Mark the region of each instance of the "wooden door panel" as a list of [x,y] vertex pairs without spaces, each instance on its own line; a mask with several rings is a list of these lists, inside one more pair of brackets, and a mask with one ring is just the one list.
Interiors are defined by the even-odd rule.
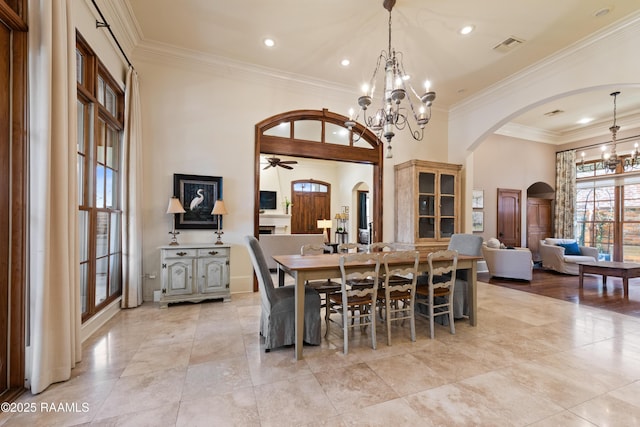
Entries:
[[547,199],[531,198],[527,198],[527,247],[531,250],[534,261],[540,261],[539,248],[539,241],[547,237],[550,237],[552,232],[552,221],[551,200]]
[[[294,185],[303,181],[293,181],[291,187],[291,198],[292,202],[291,217],[291,234],[322,234],[324,230],[317,227],[317,221],[321,219],[331,219],[330,209],[331,187],[329,183],[314,181],[313,182],[322,184],[327,187],[327,192],[313,191],[294,191]],[[327,231],[331,235],[330,230]]]
[[520,202],[521,190],[498,189],[498,208],[497,221],[498,239],[507,246],[521,246],[520,224],[521,220],[521,211]]

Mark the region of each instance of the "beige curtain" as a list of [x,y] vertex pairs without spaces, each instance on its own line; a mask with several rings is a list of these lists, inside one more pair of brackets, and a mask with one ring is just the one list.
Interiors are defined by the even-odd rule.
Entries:
[[29,355],[27,366],[27,374],[32,393],[40,393],[52,383],[69,379],[72,369],[81,358],[80,325],[81,327],[78,242],[77,235],[77,188],[75,33],[75,27],[71,21],[70,0],[30,0],[29,5],[30,159],[30,180],[29,213],[30,241],[29,290],[30,294]]
[[576,188],[576,173],[575,150],[560,152],[556,154],[556,194],[554,223],[555,237],[562,238],[575,238],[574,233],[574,219]]
[[143,294],[142,279],[143,275],[142,264],[142,194],[141,111],[139,95],[139,87],[137,75],[133,67],[129,67],[126,80],[125,107],[125,128],[123,146],[124,154],[123,165],[124,175],[122,181],[123,211],[123,285],[122,308],[134,308],[143,303]]

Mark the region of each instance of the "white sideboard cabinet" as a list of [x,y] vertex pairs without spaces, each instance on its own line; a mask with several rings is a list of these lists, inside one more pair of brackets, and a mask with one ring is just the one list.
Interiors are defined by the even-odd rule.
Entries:
[[200,244],[184,244],[177,246],[161,246],[161,285],[160,308],[166,308],[170,303],[185,302],[199,302],[206,299],[222,299],[230,302],[230,279],[229,275],[230,245]]

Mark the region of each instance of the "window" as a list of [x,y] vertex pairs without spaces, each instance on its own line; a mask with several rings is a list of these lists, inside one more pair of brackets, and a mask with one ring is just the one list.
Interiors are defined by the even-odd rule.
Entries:
[[124,94],[118,85],[78,33],[76,47],[78,96],[77,105],[78,128],[77,161],[79,210],[78,215],[79,233],[82,322],[90,318],[122,294],[122,258],[121,227],[122,219],[120,195],[121,171],[121,147],[123,123]]
[[584,245],[599,248],[600,259],[633,262],[640,262],[640,175],[636,172],[621,172],[608,175],[598,162],[577,164],[577,181],[575,219],[575,231],[577,240]]

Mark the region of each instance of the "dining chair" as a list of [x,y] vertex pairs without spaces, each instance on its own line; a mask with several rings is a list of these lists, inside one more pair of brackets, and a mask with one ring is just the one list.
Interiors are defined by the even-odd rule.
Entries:
[[[253,236],[246,236],[245,240],[258,281],[261,300],[261,306],[260,335],[264,337],[265,343],[265,352],[269,352],[273,348],[295,344],[295,286],[274,287],[272,277],[267,265],[263,252],[258,240]],[[304,287],[304,326],[303,341],[308,344],[319,345],[321,341],[320,296],[313,288]]]
[[[329,328],[330,315],[332,312],[332,305],[330,300],[328,297],[329,294],[341,291],[341,286],[339,282],[331,280],[333,278],[328,278],[322,280],[306,281],[305,285],[317,291],[321,298],[321,309],[325,308],[325,322],[326,324],[325,337],[328,332]],[[322,244],[306,244],[301,247],[301,256],[312,255],[319,255],[327,253],[333,253],[333,248],[334,247]],[[337,312],[334,309],[333,312]]]
[[[455,334],[454,315],[454,300],[453,298],[456,280],[456,272],[458,255],[457,251],[445,250],[430,253],[427,258],[429,271],[428,286],[416,286],[416,293],[415,302],[417,314],[427,317],[429,319],[430,337],[434,339],[434,318],[437,316],[448,316],[451,334]],[[426,314],[419,310],[419,306],[426,308]]]
[[397,249],[393,243],[383,242],[375,242],[368,245],[368,251],[371,252],[384,252],[393,251]]
[[[387,333],[387,344],[391,346],[391,322],[409,320],[410,324],[411,341],[415,341],[415,322],[414,307],[416,287],[418,273],[419,251],[394,251],[383,254],[384,275],[384,281],[383,288],[378,289],[377,298],[379,303],[384,305],[385,320]],[[405,280],[399,280],[400,277]]]
[[[363,253],[343,254],[339,262],[341,274],[341,292],[328,295],[330,299],[342,314],[342,322],[344,346],[343,350],[344,354],[348,354],[349,328],[355,328],[358,324],[364,331],[369,325],[372,348],[376,350],[376,317],[375,313],[379,276],[380,258],[377,254]],[[369,280],[371,286],[353,287],[349,284],[351,280],[361,281],[365,279]]]
[[342,243],[337,246],[337,252],[340,253],[348,253],[367,252],[367,245],[365,245],[357,243]]

